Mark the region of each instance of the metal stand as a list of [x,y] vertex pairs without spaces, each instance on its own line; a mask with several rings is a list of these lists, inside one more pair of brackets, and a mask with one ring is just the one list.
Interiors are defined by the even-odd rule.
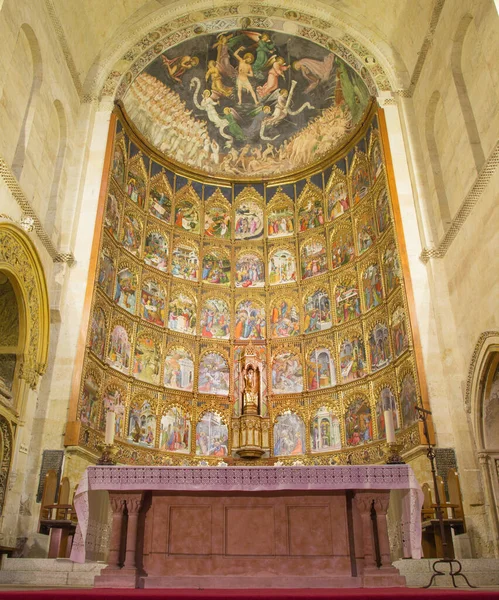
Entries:
[[[463,577],[468,587],[473,588],[477,587],[470,584],[467,578],[462,572],[462,566],[459,560],[448,556],[448,547],[445,530],[442,506],[437,483],[437,477],[435,463],[435,459],[436,455],[430,440],[427,420],[427,416],[432,414],[431,411],[424,409],[420,399],[420,404],[414,406],[418,413],[418,419],[423,425],[423,431],[428,447],[427,452],[427,456],[430,462],[436,502],[435,503],[437,518],[439,522],[440,533],[442,544],[443,558],[435,561],[433,564],[433,573],[427,586],[423,586],[424,589],[431,587],[435,579],[439,576],[450,575],[454,588],[458,587],[455,580],[457,576]],[[449,572],[442,571],[437,568],[437,565],[442,565],[446,563],[449,567]],[[453,569],[456,564],[457,570]]]

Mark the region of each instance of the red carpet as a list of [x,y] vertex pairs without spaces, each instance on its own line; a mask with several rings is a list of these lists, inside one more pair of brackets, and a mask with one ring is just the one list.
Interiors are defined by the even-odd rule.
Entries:
[[9,591],[0,591],[0,600],[107,600],[111,599],[160,600],[257,600],[261,599],[278,600],[315,600],[372,599],[379,600],[386,598],[405,600],[437,599],[442,600],[499,600],[499,591],[495,591],[464,589],[435,589],[393,588],[381,589],[365,588],[357,589],[277,590],[143,590],[95,589],[73,589]]

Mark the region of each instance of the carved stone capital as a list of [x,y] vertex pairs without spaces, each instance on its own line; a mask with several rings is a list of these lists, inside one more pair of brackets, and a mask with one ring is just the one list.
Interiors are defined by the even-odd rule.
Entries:
[[143,497],[142,494],[126,496],[126,504],[129,516],[132,514],[138,514],[141,508]]
[[374,497],[374,507],[378,515],[386,514],[388,510],[390,497],[389,496],[389,492],[385,494],[376,494]]
[[113,514],[121,514],[124,512],[125,504],[125,497],[120,495],[110,494],[110,503]]
[[478,452],[478,460],[480,464],[484,465],[488,465],[490,461],[490,456],[488,453],[484,452],[480,452],[479,454]]
[[357,493],[354,498],[355,504],[358,510],[361,515],[366,513],[370,515],[371,508],[374,500],[374,494]]

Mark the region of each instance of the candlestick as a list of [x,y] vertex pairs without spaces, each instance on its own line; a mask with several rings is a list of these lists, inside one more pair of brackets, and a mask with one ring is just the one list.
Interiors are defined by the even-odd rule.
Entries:
[[396,442],[395,432],[393,418],[393,412],[390,410],[384,410],[384,416],[386,435],[386,440],[389,445]]
[[105,445],[112,445],[114,441],[116,415],[114,411],[107,411],[106,416]]

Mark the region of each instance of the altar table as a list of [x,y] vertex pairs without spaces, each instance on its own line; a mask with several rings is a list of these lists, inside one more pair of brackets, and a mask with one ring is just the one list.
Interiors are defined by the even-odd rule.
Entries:
[[[421,558],[421,520],[422,492],[410,467],[406,465],[369,466],[215,467],[171,467],[95,466],[87,469],[79,485],[75,499],[78,523],[71,556],[74,561],[84,562],[90,546],[106,528],[109,506],[112,511],[107,566],[96,579],[95,586],[102,587],[226,588],[381,587],[405,585],[405,580],[391,564],[387,517],[390,493],[396,491],[400,506],[402,541],[405,557]],[[94,509],[100,503],[100,513]]]

